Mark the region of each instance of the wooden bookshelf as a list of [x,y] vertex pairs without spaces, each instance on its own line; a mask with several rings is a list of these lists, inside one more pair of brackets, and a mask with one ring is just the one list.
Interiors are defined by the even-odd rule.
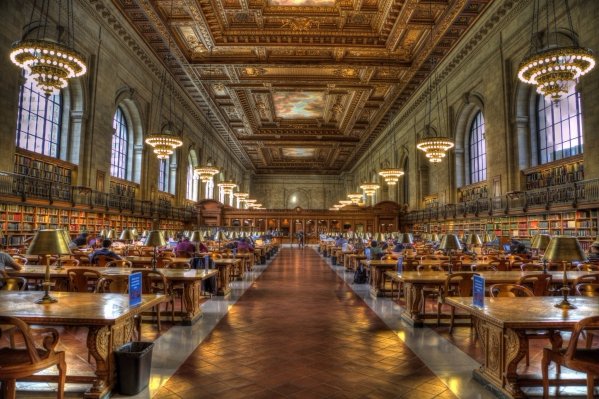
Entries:
[[128,181],[111,177],[110,180],[110,191],[109,189],[110,194],[115,196],[122,197],[130,198],[132,199],[136,197],[138,191],[139,185],[135,183]]
[[465,202],[475,201],[475,200],[488,198],[488,191],[487,182],[486,181],[458,188],[458,202],[462,203]]
[[523,177],[522,181],[524,190],[531,190],[572,183],[584,180],[584,168],[582,155],[580,155],[542,165],[522,171]]
[[70,185],[74,182],[75,174],[77,169],[76,165],[72,164],[53,158],[45,156],[19,148],[15,154],[14,163],[14,173],[16,174],[28,176],[48,181],[59,183],[66,185]]

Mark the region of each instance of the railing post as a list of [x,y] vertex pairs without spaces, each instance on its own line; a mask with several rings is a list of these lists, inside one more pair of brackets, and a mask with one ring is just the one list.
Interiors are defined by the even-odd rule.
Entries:
[[578,204],[578,200],[577,183],[575,182],[573,183],[574,191],[574,199],[572,205],[573,208],[577,208]]

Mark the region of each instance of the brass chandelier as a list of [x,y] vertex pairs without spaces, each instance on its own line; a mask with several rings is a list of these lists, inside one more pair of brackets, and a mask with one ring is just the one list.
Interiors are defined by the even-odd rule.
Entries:
[[234,192],[232,191],[238,186],[235,182],[228,180],[217,184],[217,185],[222,191],[225,195],[230,195]]
[[419,140],[418,141],[416,146],[418,149],[423,151],[431,163],[440,163],[446,155],[447,151],[454,147],[454,143],[452,139],[445,137],[430,136],[432,137],[425,137]]
[[[555,103],[568,93],[570,88],[575,86],[579,78],[594,68],[596,61],[592,51],[579,45],[577,37],[573,28],[568,0],[565,0],[566,14],[569,25],[567,29],[572,33],[573,45],[565,45],[558,40],[557,18],[555,14],[555,0],[547,0],[544,8],[546,15],[542,16],[540,0],[535,0],[533,6],[531,46],[529,55],[520,63],[518,70],[518,77],[522,82],[536,86],[537,93],[549,98]],[[546,41],[542,46],[540,42],[539,20],[546,20],[545,35]]]
[[202,183],[207,183],[213,180],[213,176],[219,173],[219,169],[212,165],[211,161],[209,159],[205,166],[196,167],[194,170],[194,174],[197,175]]
[[381,186],[376,183],[372,182],[366,182],[362,184],[361,183],[360,187],[364,192],[365,194],[369,196],[373,196],[380,187]]
[[353,204],[359,204],[361,199],[362,199],[362,194],[360,193],[351,193],[346,196],[350,199]]
[[[24,70],[27,81],[32,83],[38,90],[42,91],[47,95],[56,94],[62,89],[68,86],[68,80],[86,74],[87,66],[81,54],[74,50],[73,30],[73,9],[72,0],[66,0],[66,14],[62,10],[62,0],[55,2],[47,0],[34,1],[30,22],[27,27],[36,26],[34,38],[24,38],[14,44],[10,53],[10,58],[13,63]],[[55,39],[48,31],[49,21],[48,14],[51,4],[56,4],[58,14]],[[61,20],[66,15],[66,21]]]
[[393,168],[385,168],[380,171],[378,175],[382,176],[385,181],[388,185],[395,185],[398,181],[400,177],[404,175],[404,173],[402,170]]
[[167,129],[164,133],[152,134],[145,139],[145,143],[153,147],[153,151],[156,155],[158,159],[166,159],[173,154],[176,149],[177,148],[183,145],[183,142],[171,131]]

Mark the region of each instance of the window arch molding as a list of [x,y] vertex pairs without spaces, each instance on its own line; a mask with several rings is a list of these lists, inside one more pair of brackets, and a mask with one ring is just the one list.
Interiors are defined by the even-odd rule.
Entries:
[[484,106],[484,99],[482,95],[476,92],[469,92],[464,97],[464,102],[457,115],[455,130],[456,134],[455,151],[455,161],[456,165],[455,172],[455,182],[457,187],[461,187],[470,184],[470,147],[469,149],[470,139],[471,127],[475,117],[480,111],[485,117]]
[[138,105],[141,103],[134,89],[127,87],[123,87],[116,92],[114,107],[114,113],[120,107],[127,124],[128,132],[128,143],[127,172],[126,179],[136,183],[141,183],[142,168],[143,144],[143,122],[144,118],[140,110],[143,108]]

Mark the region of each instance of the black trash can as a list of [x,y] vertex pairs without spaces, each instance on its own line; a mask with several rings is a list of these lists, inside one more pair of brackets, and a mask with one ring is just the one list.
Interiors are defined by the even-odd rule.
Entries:
[[150,376],[152,357],[152,352],[154,344],[151,342],[131,342],[122,346],[115,351],[116,364],[118,383],[118,387],[120,394],[127,395],[134,395],[140,392],[148,385]]

